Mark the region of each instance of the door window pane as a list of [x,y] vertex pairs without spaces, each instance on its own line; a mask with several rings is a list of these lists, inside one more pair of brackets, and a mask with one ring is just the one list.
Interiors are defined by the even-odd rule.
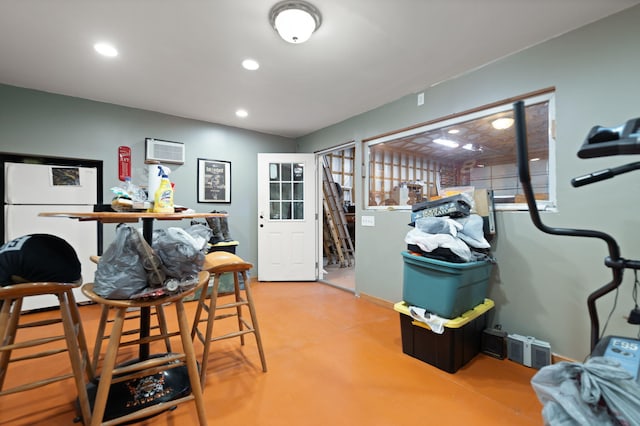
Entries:
[[270,186],[270,200],[280,200],[281,196],[280,189],[280,184],[278,183],[270,183],[269,188]]
[[282,200],[291,200],[292,198],[292,184],[289,182],[283,182],[282,185]]
[[270,202],[270,216],[269,216],[271,220],[276,220],[281,219],[280,210],[280,202]]
[[279,164],[275,163],[270,163],[269,166],[269,175],[270,181],[276,181],[280,180],[280,173]]
[[293,199],[296,200],[303,200],[303,194],[304,196],[303,189],[303,183],[294,183],[293,186],[294,190],[293,195]]
[[282,173],[282,181],[290,181],[291,179],[291,168],[292,168],[291,164],[286,164],[286,163],[281,165]]
[[304,220],[304,163],[270,163],[269,167],[270,215],[270,220]]

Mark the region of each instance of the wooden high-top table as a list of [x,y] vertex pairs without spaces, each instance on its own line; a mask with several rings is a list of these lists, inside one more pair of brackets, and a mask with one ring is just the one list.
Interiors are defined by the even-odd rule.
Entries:
[[[98,221],[104,223],[135,223],[142,219],[143,229],[143,237],[151,247],[153,234],[153,224],[155,220],[176,220],[216,217],[227,217],[227,214],[217,213],[189,213],[185,212],[175,213],[126,212],[41,212],[38,216],[49,217],[66,217],[80,221]],[[121,396],[131,391],[126,388],[128,382],[112,383],[106,406],[101,408],[106,410],[104,415],[110,418],[117,418],[128,413],[130,400]],[[151,308],[143,303],[140,309],[140,333],[139,356],[138,361],[151,360],[149,344],[144,342],[150,335],[150,324]],[[162,372],[167,382],[173,383],[176,389],[183,389],[190,383],[188,375],[177,368],[172,368]],[[95,395],[99,388],[97,383],[88,383],[87,388],[90,400],[94,401]],[[180,395],[170,391],[169,401],[179,401]],[[169,402],[166,407],[172,407]],[[206,287],[201,291],[206,292]],[[154,414],[160,414],[161,411]]]
[[[151,246],[153,234],[153,224],[155,220],[176,220],[193,219],[213,217],[227,217],[227,214],[219,213],[189,213],[185,212],[171,213],[155,213],[142,211],[140,212],[41,212],[38,216],[49,217],[66,217],[83,221],[99,221],[103,223],[135,223],[142,219],[143,229],[143,236],[146,242]],[[140,314],[140,338],[148,337],[150,330],[150,308],[142,308]],[[141,360],[149,358],[149,348],[148,344],[141,344],[139,350],[139,357]]]

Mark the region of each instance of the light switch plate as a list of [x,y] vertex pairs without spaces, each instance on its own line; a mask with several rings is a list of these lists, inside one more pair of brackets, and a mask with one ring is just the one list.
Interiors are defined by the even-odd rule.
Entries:
[[362,216],[361,219],[361,225],[363,226],[367,226],[371,227],[375,226],[375,217],[373,216]]

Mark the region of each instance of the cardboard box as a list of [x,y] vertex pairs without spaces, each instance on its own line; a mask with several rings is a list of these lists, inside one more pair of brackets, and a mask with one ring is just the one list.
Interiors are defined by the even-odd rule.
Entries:
[[428,325],[414,320],[410,315],[406,302],[399,302],[394,305],[394,309],[400,313],[400,321],[403,353],[425,362],[447,372],[454,373],[460,368],[465,365],[480,352],[481,346],[482,332],[486,328],[487,320],[486,315],[488,311],[494,307],[494,302],[486,298],[483,303],[466,312],[459,317],[445,323],[443,334],[437,334],[431,331]]
[[458,263],[448,262],[422,256],[415,255],[406,251],[401,253],[404,260],[403,283],[403,300],[410,305],[417,306],[444,318],[454,318],[477,305],[482,303],[487,295],[488,283],[493,265],[489,261]]

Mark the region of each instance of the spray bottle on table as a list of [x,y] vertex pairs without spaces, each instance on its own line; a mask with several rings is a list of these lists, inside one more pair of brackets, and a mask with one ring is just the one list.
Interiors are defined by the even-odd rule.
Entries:
[[158,166],[158,172],[161,177],[160,185],[159,186],[155,193],[153,211],[155,213],[174,213],[174,193],[173,188],[169,179],[162,167]]

